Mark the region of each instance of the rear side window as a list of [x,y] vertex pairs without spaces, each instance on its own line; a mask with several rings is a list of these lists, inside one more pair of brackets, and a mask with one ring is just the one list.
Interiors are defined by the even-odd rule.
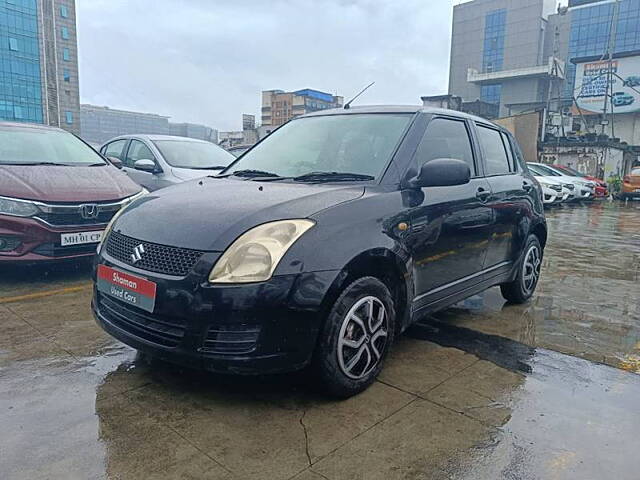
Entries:
[[447,119],[443,118],[435,118],[430,122],[417,150],[416,157],[419,168],[425,163],[435,159],[446,158],[451,158],[461,160],[467,163],[470,167],[472,176],[476,176],[473,153],[469,134],[465,122],[460,120]]
[[478,132],[480,143],[484,152],[486,165],[486,176],[510,174],[512,172],[507,151],[502,134],[497,130],[478,125]]
[[510,144],[513,155],[515,166],[514,171],[524,171],[526,163],[521,149],[517,141],[511,136],[507,136],[508,141],[507,145]]
[[127,140],[118,140],[108,144],[108,145],[104,147],[102,152],[105,156],[110,157],[114,157],[119,159],[123,162],[123,150],[126,144]]

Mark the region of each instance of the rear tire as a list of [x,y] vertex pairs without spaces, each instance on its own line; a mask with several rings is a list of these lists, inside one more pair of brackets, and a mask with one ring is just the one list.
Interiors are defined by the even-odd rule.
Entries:
[[394,339],[395,327],[395,310],[392,296],[386,285],[375,277],[363,277],[347,286],[332,307],[321,331],[312,362],[312,369],[320,383],[322,390],[336,397],[347,398],[363,391],[373,383],[381,370],[385,358]]
[[528,237],[523,256],[519,262],[516,277],[512,282],[500,285],[502,296],[509,302],[515,304],[521,304],[527,302],[534,293],[539,280],[542,261],[543,251],[538,237],[532,234]]

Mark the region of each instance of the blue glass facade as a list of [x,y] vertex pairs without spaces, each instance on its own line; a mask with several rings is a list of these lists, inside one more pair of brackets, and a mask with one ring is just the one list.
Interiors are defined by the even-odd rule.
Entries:
[[[614,3],[598,3],[571,11],[571,26],[568,56],[569,60],[582,57],[602,56],[606,53],[613,21]],[[617,24],[614,53],[620,53],[640,50],[640,0],[621,0],[619,4],[619,12]],[[576,66],[569,61],[567,68],[566,96],[570,98],[573,94],[576,87],[575,82]]]
[[500,104],[501,100],[501,96],[502,84],[492,84],[490,85],[483,85],[481,88],[481,94],[480,99],[485,102],[495,104]]
[[38,37],[37,7],[36,0],[0,0],[0,120],[32,122],[43,123],[43,116],[40,63],[40,55]]
[[491,72],[501,70],[503,66],[506,23],[507,12],[505,8],[487,13],[485,17],[484,47],[483,50],[483,72]]

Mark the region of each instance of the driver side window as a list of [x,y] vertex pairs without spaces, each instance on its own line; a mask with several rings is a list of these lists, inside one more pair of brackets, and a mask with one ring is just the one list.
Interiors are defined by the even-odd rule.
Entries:
[[418,169],[425,163],[436,159],[445,158],[455,159],[464,161],[469,165],[472,177],[477,175],[474,160],[472,145],[466,125],[464,121],[445,118],[435,118],[429,124],[417,150],[415,156]]
[[124,163],[126,167],[133,168],[136,161],[145,159],[154,161],[154,163],[157,163],[153,154],[147,145],[142,142],[138,140],[132,140],[127,153]]

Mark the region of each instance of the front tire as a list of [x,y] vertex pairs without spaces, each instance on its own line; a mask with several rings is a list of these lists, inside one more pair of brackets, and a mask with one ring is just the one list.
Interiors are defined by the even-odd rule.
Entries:
[[543,251],[538,237],[534,235],[529,235],[524,252],[519,264],[516,277],[512,282],[501,285],[501,292],[504,298],[509,302],[515,304],[521,304],[527,302],[531,297],[535,291],[540,277]]
[[311,366],[315,372],[323,390],[336,397],[347,398],[363,391],[373,383],[381,370],[383,362],[393,341],[395,330],[395,310],[392,296],[386,285],[374,277],[363,277],[347,286],[331,308],[320,335]]

